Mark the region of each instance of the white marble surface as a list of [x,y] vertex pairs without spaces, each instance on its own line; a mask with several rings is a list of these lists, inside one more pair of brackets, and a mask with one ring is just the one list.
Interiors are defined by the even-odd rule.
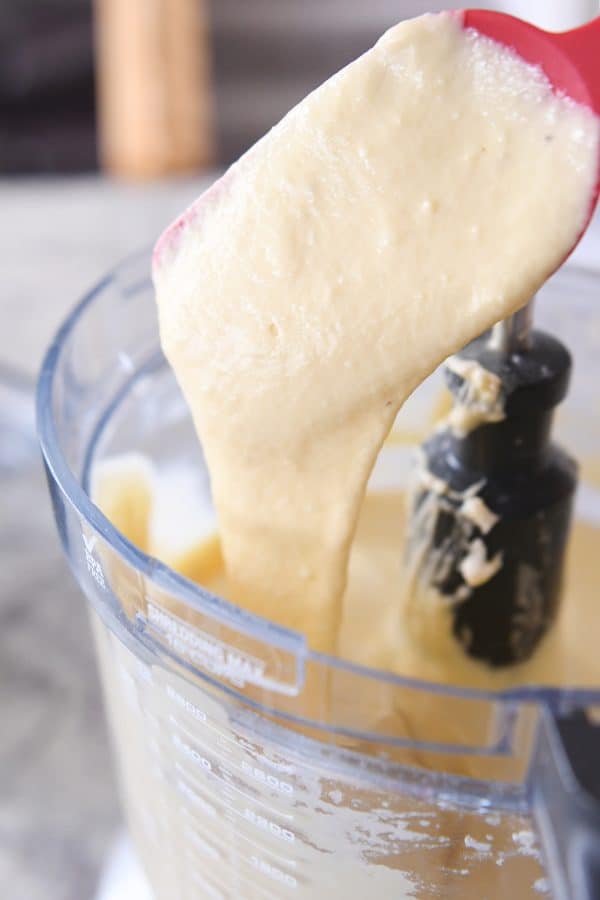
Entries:
[[133,184],[94,176],[54,179],[0,179],[0,264],[2,275],[0,294],[0,361],[21,367],[32,375],[37,372],[43,351],[62,318],[87,289],[113,265],[128,254],[151,244],[162,229],[179,211],[193,200],[210,178]]
[[[0,728],[0,898],[8,900],[90,900],[95,895],[100,868],[116,834],[120,819],[84,600],[65,564],[55,531],[41,465],[36,451],[26,465],[20,452],[18,465],[6,465],[17,445],[1,418],[18,413],[19,424],[30,420],[26,394],[19,399],[0,389]],[[91,177],[68,180],[0,181],[0,266],[3,274],[0,295],[0,381],[3,365],[10,364],[34,379],[44,350],[66,312],[105,271],[123,256],[152,242],[163,226],[199,192],[203,183],[186,181],[148,185],[131,185]]]

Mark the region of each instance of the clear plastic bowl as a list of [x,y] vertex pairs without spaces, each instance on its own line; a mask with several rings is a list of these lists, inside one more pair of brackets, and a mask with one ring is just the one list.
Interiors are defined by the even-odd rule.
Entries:
[[[203,469],[203,460],[182,397],[160,351],[148,259],[145,253],[120,265],[83,300],[60,330],[45,359],[38,387],[39,430],[58,530],[71,567],[89,602],[127,822],[156,900],[214,897],[461,898],[538,897],[549,889],[532,821],[529,772],[542,711],[600,704],[600,667],[597,687],[517,688],[500,694],[455,688],[406,679],[311,651],[302,636],[248,613],[176,574],[126,540],[91,502],[88,492],[93,464],[109,455],[134,450],[148,454],[159,467],[178,461]],[[599,281],[587,272],[566,269],[545,286],[537,317],[541,325],[559,334],[576,352],[577,366],[568,405],[559,420],[561,437],[575,454],[589,459],[600,447],[597,423],[590,416],[590,393],[600,370],[600,323],[595,307]],[[436,381],[422,387],[406,406],[405,421],[416,424]],[[595,487],[585,485],[579,493],[580,514],[599,519]],[[406,460],[400,450],[391,468],[402,481]],[[202,480],[206,503],[211,504],[207,473]]]

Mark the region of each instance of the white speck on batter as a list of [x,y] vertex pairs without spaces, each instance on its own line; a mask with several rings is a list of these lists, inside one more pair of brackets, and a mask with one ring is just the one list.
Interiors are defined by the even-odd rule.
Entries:
[[482,842],[478,841],[469,835],[466,835],[464,839],[465,846],[472,849],[482,853],[486,853],[490,851],[492,845],[488,842]]
[[539,859],[539,850],[536,845],[536,837],[532,830],[523,830],[512,834],[513,842],[518,846],[519,850],[522,854],[534,857]]

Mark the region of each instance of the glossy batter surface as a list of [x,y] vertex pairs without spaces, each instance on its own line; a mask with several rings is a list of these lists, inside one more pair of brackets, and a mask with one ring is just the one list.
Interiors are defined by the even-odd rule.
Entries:
[[[404,538],[406,497],[401,491],[368,493],[361,511],[349,561],[348,580],[343,598],[340,627],[336,642],[338,656],[358,663],[433,682],[497,689],[520,684],[568,685],[598,687],[597,630],[589,625],[597,619],[597,592],[600,582],[599,529],[583,520],[576,522],[569,544],[566,581],[559,618],[529,662],[497,671],[466,656],[452,634],[450,609],[440,604],[438,595],[432,596],[430,605],[421,592],[416,600],[401,563]],[[226,574],[218,535],[203,526],[202,514],[193,514],[193,477],[180,473],[174,484],[173,478],[163,482],[148,460],[136,454],[106,461],[96,468],[94,499],[114,525],[143,549],[182,574],[226,598],[232,597],[232,586]],[[191,505],[187,521],[182,520],[180,501],[186,495]]]
[[305,634],[316,649],[333,650],[341,619],[350,548],[371,467],[400,406],[415,387],[441,360],[527,301],[569,250],[583,224],[596,171],[598,123],[589,112],[553,95],[544,78],[505,49],[462,28],[451,14],[408,21],[388,31],[375,47],[307,97],[166,232],[156,248],[154,272],[163,347],[187,399],[208,461],[231,596],[241,605]]

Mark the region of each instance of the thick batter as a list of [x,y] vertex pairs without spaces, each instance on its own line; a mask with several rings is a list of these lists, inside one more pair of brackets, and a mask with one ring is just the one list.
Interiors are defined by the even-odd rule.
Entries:
[[[493,669],[468,657],[452,634],[450,609],[439,603],[439,594],[432,595],[430,604],[421,591],[416,600],[407,585],[407,577],[402,565],[405,519],[405,495],[401,491],[368,493],[363,505],[351,551],[337,647],[338,655],[358,663],[425,680],[494,690],[520,684],[564,685],[598,687],[597,634],[589,625],[596,617],[600,564],[597,551],[599,529],[581,520],[575,524],[569,546],[566,583],[559,618],[530,661],[504,669]],[[104,462],[96,468],[94,495],[97,503],[115,526],[145,551],[221,596],[231,598],[232,590],[225,572],[218,535],[208,532],[201,513],[194,514],[194,480],[192,472],[163,478],[143,456],[132,454]],[[187,520],[182,521],[182,498],[187,498]]]
[[[543,78],[501,47],[462,30],[457,19],[446,14],[412,21],[391,30],[367,53],[304,101],[168,230],[156,249],[154,270],[163,347],[186,396],[209,466],[220,532],[205,520],[183,471],[176,484],[139,454],[103,461],[94,470],[93,498],[116,527],[148,553],[221,595],[306,635],[311,645],[368,665],[439,682],[504,688],[508,683],[597,685],[596,645],[582,640],[595,608],[596,572],[588,565],[594,530],[582,524],[572,536],[568,584],[559,622],[528,664],[496,672],[468,658],[451,635],[448,612],[436,597],[415,602],[401,569],[404,519],[403,494],[364,493],[372,465],[400,407],[413,388],[447,356],[528,300],[569,251],[585,219],[596,171],[599,129],[590,113],[554,96]],[[481,897],[500,881],[498,896],[538,889],[542,872],[522,819],[449,810],[435,798],[432,813],[409,794],[396,809],[393,792],[341,786],[300,762],[273,761],[250,741],[239,739],[216,697],[160,666],[146,666],[97,621],[95,625],[131,824],[157,897],[209,896],[244,896],[287,896],[300,885],[302,895],[409,897]],[[362,728],[403,735],[474,745],[481,736],[480,705],[459,716],[447,715],[439,695],[381,690],[365,695]],[[404,750],[406,763],[481,778],[516,780],[526,760],[432,753],[417,746]],[[308,672],[299,709],[312,720],[328,706],[343,709],[345,681]],[[114,560],[104,560],[126,612],[134,617],[147,599],[139,579]],[[298,793],[292,805],[256,787],[255,773]],[[279,829],[275,837],[256,831],[258,821]],[[233,791],[243,818],[231,825]],[[493,404],[493,383],[477,385]],[[280,811],[289,807],[295,815],[278,824]],[[474,426],[472,420],[454,422],[458,430]],[[314,876],[315,891],[303,883]]]
[[543,76],[497,44],[465,30],[452,14],[423,17],[394,27],[368,52],[304,100],[166,232],[156,248],[154,270],[163,346],[189,404],[209,465],[231,595],[240,604],[306,634],[313,648],[333,650],[340,624],[350,548],[371,467],[400,406],[418,383],[445,357],[526,302],[571,249],[585,219],[597,167],[598,123],[590,112],[554,95]]

